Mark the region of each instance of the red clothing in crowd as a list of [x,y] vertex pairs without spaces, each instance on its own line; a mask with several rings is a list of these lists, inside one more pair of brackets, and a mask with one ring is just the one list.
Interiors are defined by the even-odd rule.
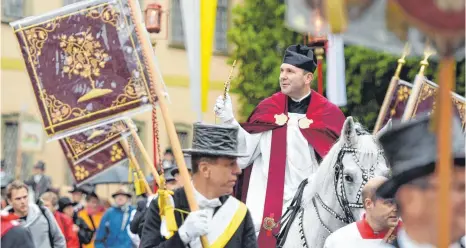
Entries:
[[67,246],[67,248],[79,248],[80,246],[79,239],[77,233],[78,232],[73,231],[73,226],[74,224],[72,219],[64,214],[58,211],[54,211],[54,216],[65,238]]

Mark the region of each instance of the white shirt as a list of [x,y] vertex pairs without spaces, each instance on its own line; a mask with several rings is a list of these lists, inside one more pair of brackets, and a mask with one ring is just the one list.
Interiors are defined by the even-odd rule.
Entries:
[[386,247],[386,243],[384,243],[383,238],[373,238],[369,239],[367,238],[363,238],[357,226],[357,221],[347,225],[337,230],[327,237],[326,242],[325,240],[324,248],[338,248],[342,247],[349,248],[365,248],[365,247],[369,248]]

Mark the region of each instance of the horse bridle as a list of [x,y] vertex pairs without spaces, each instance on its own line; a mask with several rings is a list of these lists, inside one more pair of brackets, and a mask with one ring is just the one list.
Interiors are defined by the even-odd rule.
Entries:
[[[357,208],[363,208],[363,204],[360,201],[362,195],[362,191],[368,180],[374,177],[374,173],[375,169],[379,162],[381,155],[383,156],[383,151],[379,149],[377,156],[376,162],[368,169],[364,169],[361,165],[357,155],[359,152],[357,149],[346,146],[340,150],[335,167],[334,182],[334,189],[341,209],[343,210],[344,216],[339,215],[338,213],[326,205],[318,194],[315,195],[312,200],[313,204],[321,223],[328,232],[331,233],[333,232],[325,225],[321,219],[318,211],[316,199],[317,199],[321,206],[329,213],[335,218],[346,224],[350,224],[356,220],[351,210]],[[350,203],[347,197],[346,192],[344,181],[344,172],[343,174],[344,166],[342,160],[345,154],[351,153],[354,161],[362,171],[362,177],[363,179],[361,185],[358,190],[356,197],[356,201],[354,203]],[[338,193],[338,189],[340,189],[340,193]]]

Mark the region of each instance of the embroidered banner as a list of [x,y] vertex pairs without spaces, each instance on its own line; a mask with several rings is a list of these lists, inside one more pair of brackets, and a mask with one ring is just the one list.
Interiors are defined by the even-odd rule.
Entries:
[[112,145],[117,142],[122,138],[124,138],[130,135],[130,131],[128,127],[125,122],[121,121],[116,122],[88,130],[78,134],[69,136],[63,139],[65,144],[71,155],[70,159],[74,165],[102,150]]
[[127,160],[127,155],[119,142],[112,145],[104,149],[99,152],[94,154],[83,160],[77,164],[74,164],[72,158],[73,157],[72,153],[68,148],[64,140],[58,140],[62,148],[68,163],[68,165],[77,184],[82,184],[89,180],[98,174],[108,169],[113,166],[121,163]]
[[[417,113],[421,113],[428,110],[431,112],[436,107],[435,100],[438,89],[438,85],[435,83],[424,78],[419,95],[416,99],[415,105],[412,117],[414,119]],[[465,109],[466,103],[465,98],[453,92],[452,93],[452,99],[454,108],[453,113],[461,118],[463,130],[465,128],[466,120],[466,116]]]
[[390,100],[388,108],[385,112],[380,114],[378,118],[382,118],[383,122],[382,121],[381,127],[385,126],[386,123],[391,119],[401,119],[408,101],[411,91],[413,85],[410,83],[403,80],[398,79],[394,90],[392,95],[390,96]]
[[152,99],[149,92],[150,78],[147,71],[145,62],[150,55],[143,54],[138,37],[149,37],[144,34],[138,36],[135,31],[129,5],[126,0],[95,0],[79,2],[39,16],[30,17],[11,23],[19,43],[46,132],[50,139],[58,139],[118,120],[129,115],[151,109]]
[[[390,101],[389,107],[386,112],[381,115],[383,119],[382,126],[383,126],[387,123],[389,119],[401,119],[407,104],[408,100],[411,95],[411,91],[413,84],[402,80],[398,80],[393,94]],[[435,106],[435,97],[438,87],[435,83],[424,78],[422,84],[420,93],[416,99],[416,101],[412,117],[413,119],[417,113],[421,113],[427,111],[431,112]],[[452,98],[454,109],[454,114],[460,117],[463,124],[463,129],[465,128],[466,118],[465,108],[466,104],[465,98],[453,92],[452,93]]]

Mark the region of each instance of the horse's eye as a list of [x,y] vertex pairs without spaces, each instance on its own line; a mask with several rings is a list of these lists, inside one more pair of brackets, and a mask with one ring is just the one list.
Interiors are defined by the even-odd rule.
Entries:
[[349,175],[344,175],[345,182],[346,181],[351,183],[352,181],[353,183],[353,178]]

